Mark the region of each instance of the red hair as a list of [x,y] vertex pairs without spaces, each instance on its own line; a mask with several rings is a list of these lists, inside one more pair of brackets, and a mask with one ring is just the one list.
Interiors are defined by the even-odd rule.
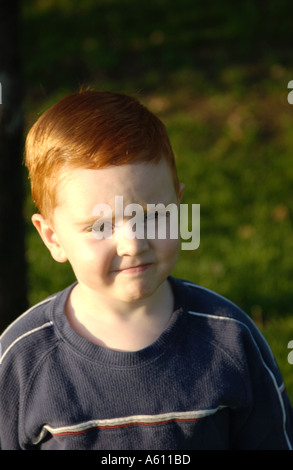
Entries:
[[166,158],[171,170],[176,192],[179,186],[174,156],[165,126],[156,116],[134,98],[120,93],[104,92],[87,90],[72,94],[62,99],[50,108],[38,119],[29,132],[26,141],[26,156],[25,163],[28,168],[31,185],[32,196],[38,210],[46,217],[50,216],[57,204],[57,185],[60,180],[62,171],[72,168],[99,169],[114,165],[119,165],[142,162],[157,162],[162,158]]

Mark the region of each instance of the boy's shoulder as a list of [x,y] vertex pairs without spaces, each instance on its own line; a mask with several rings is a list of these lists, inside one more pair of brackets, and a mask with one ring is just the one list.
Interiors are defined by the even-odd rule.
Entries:
[[27,345],[34,343],[41,348],[40,336],[41,332],[46,333],[49,329],[53,327],[53,320],[52,311],[56,302],[68,288],[49,296],[27,310],[8,326],[0,336],[0,363],[2,363],[11,350],[19,351],[18,345]]
[[170,279],[175,296],[176,301],[182,302],[187,310],[191,313],[196,313],[204,315],[209,315],[215,317],[220,317],[246,321],[248,318],[247,314],[238,306],[230,300],[222,295],[212,290],[187,280],[174,278],[172,276]]
[[[266,351],[265,354],[271,356],[271,352],[263,335],[250,316],[232,301],[220,294],[207,288],[186,280],[181,280],[174,278],[170,280],[173,284],[173,288],[177,305],[181,304],[186,313],[198,324],[198,320],[208,325],[209,331],[213,330],[220,342],[224,337],[230,342],[232,336],[240,335],[245,336],[262,350]],[[180,300],[178,303],[177,295]]]
[[227,298],[209,289],[185,280],[172,279],[173,287],[176,299],[176,292],[181,300],[181,305],[194,324],[196,329],[201,325],[205,325],[205,329],[221,347],[235,349],[240,351],[241,345],[252,345],[254,349],[261,359],[261,361],[273,369],[277,369],[276,361],[268,344],[261,331],[247,313]]

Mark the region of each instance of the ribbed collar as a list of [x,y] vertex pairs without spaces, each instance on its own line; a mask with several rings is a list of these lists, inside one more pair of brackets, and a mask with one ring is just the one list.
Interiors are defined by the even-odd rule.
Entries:
[[69,294],[75,284],[68,287],[57,295],[52,306],[51,315],[58,336],[75,354],[82,355],[91,361],[98,362],[106,366],[123,367],[138,367],[152,361],[156,360],[164,354],[167,354],[169,348],[175,347],[176,338],[180,333],[183,327],[184,319],[187,317],[183,315],[185,309],[183,304],[184,294],[181,290],[185,288],[179,279],[168,277],[174,294],[175,303],[174,308],[174,313],[168,326],[156,340],[150,345],[138,351],[132,352],[124,352],[108,349],[97,345],[87,340],[78,334],[71,326],[65,314],[65,305]]

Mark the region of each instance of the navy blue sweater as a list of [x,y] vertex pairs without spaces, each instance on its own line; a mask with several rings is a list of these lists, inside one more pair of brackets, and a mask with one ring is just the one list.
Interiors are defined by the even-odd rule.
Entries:
[[293,443],[292,412],[278,367],[266,342],[249,317],[228,300],[202,287],[170,277],[176,301],[172,322],[156,341],[138,352],[120,352],[100,347],[79,336],[70,326],[64,312],[65,303],[72,286],[34,306],[9,327],[1,338],[0,395],[0,440],[2,449],[46,450],[57,449],[71,450],[96,449],[111,450],[134,449],[157,450],[228,449],[290,449]]

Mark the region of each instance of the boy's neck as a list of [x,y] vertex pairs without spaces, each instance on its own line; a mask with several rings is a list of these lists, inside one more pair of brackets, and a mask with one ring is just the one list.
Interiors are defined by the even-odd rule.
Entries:
[[155,341],[166,328],[171,318],[174,308],[174,302],[172,290],[168,280],[166,280],[157,290],[153,295],[141,301],[129,303],[106,299],[94,292],[86,292],[78,283],[71,292],[66,305],[66,314],[70,324],[75,331],[86,339],[100,346],[115,350],[126,351],[134,351],[142,349],[148,346]]

